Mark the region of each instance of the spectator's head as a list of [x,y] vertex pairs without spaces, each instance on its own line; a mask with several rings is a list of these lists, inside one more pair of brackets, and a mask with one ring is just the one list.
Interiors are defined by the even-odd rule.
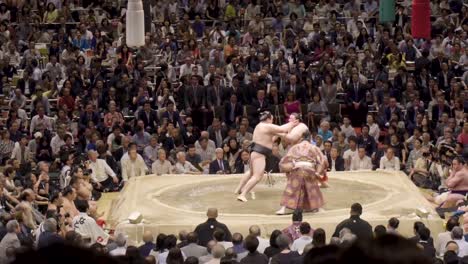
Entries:
[[377,225],[376,227],[375,225],[374,232],[374,237],[379,237],[384,235],[387,234],[387,231],[385,226],[383,225]]
[[288,248],[291,243],[291,242],[290,238],[286,235],[284,234],[280,234],[276,239],[276,244],[280,250],[284,250]]
[[226,241],[225,240],[225,233],[223,229],[217,228],[219,229],[216,229],[213,233],[213,238],[218,242]]
[[250,225],[249,231],[249,235],[255,236],[256,237],[261,236],[261,230],[259,226],[257,225],[252,225],[251,227]]
[[169,235],[165,237],[163,244],[164,249],[170,250],[171,249],[176,247],[177,243],[177,239],[175,235]]
[[233,245],[242,245],[243,241],[243,237],[242,234],[238,233],[234,233],[232,236],[232,241]]
[[176,156],[177,156],[177,158],[178,162],[184,164],[186,161],[186,153],[183,151],[179,151]]
[[256,252],[259,245],[259,241],[257,237],[252,235],[250,235],[246,237],[244,241],[244,245],[245,249],[246,249],[251,253],[252,253]]
[[224,152],[222,148],[218,148],[215,150],[216,158],[216,159],[221,160],[223,159],[224,153]]
[[361,215],[363,210],[362,205],[358,203],[354,203],[351,207],[351,212],[349,213],[353,216],[359,216]]
[[399,227],[399,223],[400,223],[398,219],[399,218],[393,217],[389,219],[388,222],[388,227],[393,229],[397,229]]
[[458,244],[454,241],[449,241],[445,246],[445,250],[446,252],[451,251],[456,253],[457,255],[459,251],[459,247]]
[[8,233],[20,233],[20,226],[17,220],[9,220],[6,225],[6,229]]
[[299,229],[300,233],[303,235],[310,235],[311,231],[311,227],[309,223],[305,222],[304,222],[300,224]]
[[312,243],[314,247],[318,247],[325,246],[326,244],[326,234],[324,229],[320,228],[314,230],[313,234],[313,238]]
[[225,254],[225,248],[220,244],[215,244],[212,248],[211,253],[213,257],[213,258],[217,259],[221,259]]
[[413,225],[414,234],[417,235],[419,235],[419,230],[423,227],[425,227],[425,224],[419,221],[416,221]]
[[425,227],[424,227],[422,228],[421,228],[419,232],[419,236],[420,240],[424,241],[428,241],[430,237],[430,232],[429,228]]
[[329,140],[328,140],[323,143],[324,151],[327,152],[331,152],[332,146],[332,142]]
[[143,242],[146,243],[150,243],[154,242],[154,237],[152,232],[148,230],[146,230],[143,235]]
[[332,147],[330,153],[330,155],[332,159],[336,159],[338,157],[339,153],[337,148],[336,147]]
[[88,153],[88,157],[90,161],[95,162],[97,161],[98,155],[97,151],[93,150],[89,150]]
[[389,160],[393,159],[394,155],[394,149],[391,147],[389,147],[386,152],[386,156],[388,160]]
[[463,229],[461,227],[457,226],[453,228],[451,232],[451,236],[453,240],[458,240],[463,239]]
[[184,264],[199,264],[199,259],[197,257],[191,256],[189,257],[185,260]]
[[446,230],[450,232],[452,231],[454,227],[459,226],[459,218],[454,216],[452,217],[450,217],[446,224]]
[[216,219],[218,216],[218,210],[215,208],[209,208],[207,211],[207,215],[208,219]]

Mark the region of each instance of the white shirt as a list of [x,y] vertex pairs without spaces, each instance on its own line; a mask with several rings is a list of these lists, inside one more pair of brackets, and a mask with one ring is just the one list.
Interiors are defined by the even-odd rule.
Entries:
[[187,161],[186,160],[184,164],[182,164],[179,162],[176,163],[174,169],[174,173],[177,174],[182,174],[190,172],[195,172],[199,171],[189,162]]
[[302,254],[305,246],[311,243],[312,242],[312,238],[309,236],[302,236],[295,240],[294,241],[291,247],[292,252],[293,251],[297,251],[300,254]]
[[450,241],[452,240],[451,233],[452,232],[447,231],[446,232],[440,233],[438,234],[435,247],[436,251],[438,255],[443,255],[445,252],[446,244]]
[[[11,158],[11,159],[15,159],[21,162],[21,158],[22,152],[21,147],[19,142],[16,142],[12,151]],[[30,161],[31,159],[31,154],[30,150],[26,145],[25,147],[23,157],[24,161]]]
[[52,138],[50,143],[53,155],[57,155],[59,152],[61,147],[65,145],[66,144],[64,140],[61,138],[60,138],[58,134]]
[[390,170],[394,170],[399,171],[400,169],[400,161],[398,157],[394,156],[392,160],[388,160],[387,156],[386,155],[382,157],[380,161],[380,169]]
[[164,162],[162,162],[159,159],[152,163],[152,173],[155,174],[159,175],[166,174],[171,174],[173,173],[173,169],[171,164],[168,160],[164,160]]
[[114,177],[116,176],[115,172],[112,170],[105,160],[101,159],[96,159],[96,162],[90,162],[90,168],[92,169],[91,178],[93,181],[98,182],[102,182],[106,180],[109,176]]
[[139,154],[136,159],[132,160],[131,158],[127,159],[124,160],[121,165],[122,169],[122,180],[124,181],[128,181],[129,179],[133,177],[147,175],[145,174],[149,171],[143,159]]
[[125,246],[123,247],[118,247],[109,252],[109,255],[113,257],[120,256],[124,256],[126,253],[127,248]]
[[372,168],[372,162],[370,157],[366,156],[365,155],[362,159],[357,155],[351,159],[350,170],[371,170]]
[[460,258],[468,255],[468,242],[463,239],[457,240],[453,239],[458,245],[459,248],[458,255]]
[[356,136],[356,133],[353,127],[350,124],[347,128],[345,125],[341,125],[341,132],[345,133],[346,138],[349,138],[351,136]]
[[94,219],[90,217],[85,213],[81,213],[73,218],[72,223],[73,230],[85,237],[90,238],[91,244],[98,243],[105,245],[107,244],[109,238],[109,234],[108,234],[98,225]]
[[358,156],[358,152],[357,147],[354,151],[350,149],[346,150],[343,154],[343,158],[345,161],[348,160],[352,160],[353,158]]
[[259,245],[257,249],[258,252],[263,254],[266,248],[270,246],[270,243],[268,239],[265,239],[261,237],[257,237],[258,241],[259,241]]

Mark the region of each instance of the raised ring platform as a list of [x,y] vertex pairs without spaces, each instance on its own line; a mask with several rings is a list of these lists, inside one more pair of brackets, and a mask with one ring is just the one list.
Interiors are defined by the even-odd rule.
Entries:
[[[107,221],[118,232],[125,232],[133,243],[140,242],[144,230],[150,229],[154,232],[176,233],[181,230],[193,230],[196,225],[206,220],[206,208],[215,207],[219,209],[219,221],[228,225],[233,232],[246,233],[250,225],[257,224],[262,228],[264,234],[269,234],[275,229],[281,229],[291,224],[291,216],[277,216],[273,214],[279,207],[279,203],[286,180],[283,174],[274,174],[275,185],[269,187],[264,180],[255,189],[257,199],[245,203],[237,202],[233,193],[241,175],[174,175],[160,176],[150,175],[131,179],[113,203]],[[443,231],[443,223],[430,204],[404,173],[387,171],[355,171],[329,173],[330,188],[322,189],[326,202],[323,212],[304,214],[304,219],[314,227],[323,227],[330,236],[338,223],[349,216],[349,208],[352,203],[359,202],[363,205],[364,213],[362,217],[374,225],[381,224],[386,225],[386,221],[393,216],[400,218],[400,232],[405,235],[411,236],[413,222],[419,220],[425,222],[433,232]],[[128,217],[134,210],[143,214],[143,222],[135,225],[128,223]],[[421,219],[415,215],[416,209],[425,209],[429,214],[428,218]]]

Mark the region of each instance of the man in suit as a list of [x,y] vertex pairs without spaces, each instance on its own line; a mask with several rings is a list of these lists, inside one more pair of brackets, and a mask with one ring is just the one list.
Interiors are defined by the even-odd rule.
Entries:
[[220,118],[214,118],[212,124],[207,130],[209,134],[209,139],[215,142],[216,147],[222,147],[223,141],[227,134],[226,130],[223,128],[219,119]]
[[442,69],[442,64],[444,63],[448,63],[448,60],[444,57],[444,53],[443,51],[439,51],[437,54],[437,57],[432,60],[431,63],[430,67],[431,69],[431,75],[434,76],[438,76],[438,75]]
[[230,172],[229,163],[225,160],[223,158],[224,154],[224,150],[222,148],[218,148],[215,150],[216,158],[216,159],[211,162],[209,166],[209,174],[229,174]]
[[334,147],[331,148],[330,156],[328,157],[329,171],[344,171],[345,168],[344,163],[344,159],[340,156],[339,155],[338,150]]
[[196,257],[197,259],[201,257],[209,254],[206,247],[205,247],[198,245],[198,235],[194,232],[192,232],[188,234],[187,239],[189,244],[186,246],[181,248],[182,253],[184,254],[186,258],[191,257]]
[[206,114],[208,111],[206,103],[206,91],[204,87],[199,85],[199,81],[197,76],[191,76],[190,81],[190,85],[187,87],[185,87],[184,95],[184,99],[185,109],[188,114],[192,116],[194,122],[199,128],[204,129],[206,124],[207,119],[206,118]]
[[396,98],[395,97],[391,97],[389,100],[389,104],[385,109],[385,121],[386,123],[390,122],[392,115],[392,114],[396,114],[398,116],[398,120],[402,120],[403,115],[401,110],[400,107],[398,107]]
[[24,95],[28,97],[35,93],[36,83],[36,82],[32,77],[28,69],[23,72],[23,77],[17,81],[17,87],[21,90]]
[[439,120],[443,113],[447,113],[450,117],[450,108],[449,106],[445,104],[445,99],[443,95],[439,95],[437,99],[437,105],[434,105],[432,108],[432,126],[435,128],[437,125],[439,121]]
[[252,121],[252,125],[255,126],[257,124],[258,124],[259,113],[270,110],[270,105],[266,99],[265,96],[265,90],[258,90],[257,92],[257,96],[256,100],[253,101],[252,106],[257,111],[251,116],[249,116],[250,120]]
[[228,88],[227,89],[227,94],[225,98],[229,98],[231,94],[236,94],[239,102],[243,104],[245,103],[247,99],[246,100],[245,88],[243,88],[241,82],[238,77],[233,77],[231,84],[232,85]]
[[217,75],[216,76],[212,76],[210,79],[210,86],[208,87],[207,94],[207,98],[209,107],[216,107],[223,106],[227,96],[228,96],[228,92],[225,88],[225,87],[221,85],[221,76]]
[[347,101],[348,115],[354,117],[351,119],[353,127],[358,127],[365,123],[368,109],[366,101],[366,93],[365,86],[360,83],[358,73],[353,73],[351,80],[347,87]]
[[251,73],[250,76],[250,83],[246,85],[246,89],[245,89],[247,97],[246,103],[251,104],[256,95],[257,91],[261,89],[265,89],[265,87],[259,81],[259,77],[257,73]]
[[242,174],[246,172],[250,169],[250,165],[249,161],[250,157],[250,153],[248,151],[244,150],[242,150],[242,151],[240,154],[240,159],[236,161],[235,165],[235,169],[234,173],[241,174]]
[[286,91],[284,91],[284,94],[287,94],[289,92],[293,92],[295,96],[295,98],[301,102],[301,103],[305,103],[306,98],[305,94],[305,90],[303,86],[298,84],[297,81],[297,76],[293,74],[289,76],[289,84]]
[[162,119],[167,119],[169,123],[175,124],[173,125],[176,127],[181,127],[182,125],[182,120],[181,120],[179,112],[176,110],[174,110],[174,102],[170,101],[169,101],[166,106],[166,110],[161,114]]
[[446,91],[450,89],[450,83],[451,81],[455,76],[452,71],[449,70],[448,64],[444,62],[444,63],[441,64],[441,70],[438,74],[437,77],[438,81],[438,85],[439,89],[446,90]]
[[226,102],[224,106],[225,110],[224,111],[224,122],[227,126],[231,126],[238,123],[240,118],[241,117],[243,113],[243,109],[241,105],[237,100],[237,95],[235,94],[231,94],[229,102]]
[[151,131],[151,132],[155,131],[158,125],[158,115],[156,111],[152,109],[151,108],[151,104],[149,101],[145,101],[144,104],[143,109],[139,111],[138,116],[138,120],[142,120],[146,131]]
[[81,114],[80,121],[80,126],[83,128],[87,127],[89,122],[92,121],[96,127],[97,125],[98,127],[100,118],[98,113],[94,111],[92,103],[88,103],[85,108],[85,111]]
[[431,259],[435,257],[436,253],[436,250],[433,244],[429,243],[428,241],[430,237],[430,230],[426,227],[422,227],[419,231],[420,240],[417,243],[423,247],[423,253],[426,257],[431,258]]

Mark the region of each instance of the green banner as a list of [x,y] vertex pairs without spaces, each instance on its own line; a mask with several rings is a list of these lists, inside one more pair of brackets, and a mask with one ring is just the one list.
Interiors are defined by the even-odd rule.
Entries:
[[393,22],[395,19],[395,0],[380,0],[379,7],[379,21],[382,23],[389,22]]

